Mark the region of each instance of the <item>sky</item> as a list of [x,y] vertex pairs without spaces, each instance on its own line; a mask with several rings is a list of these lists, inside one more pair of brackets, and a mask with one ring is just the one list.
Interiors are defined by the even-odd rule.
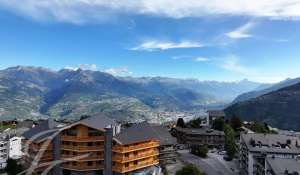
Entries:
[[103,71],[117,76],[159,76],[179,78],[193,78],[201,80],[236,81],[246,78],[253,81],[264,82],[276,82],[289,78],[300,77],[300,0],[242,0],[229,0],[225,1],[217,0],[138,0],[109,0],[23,0],[21,4],[18,0],[0,0],[0,69],[18,65],[40,66],[58,70],[63,68],[74,69],[80,68]]

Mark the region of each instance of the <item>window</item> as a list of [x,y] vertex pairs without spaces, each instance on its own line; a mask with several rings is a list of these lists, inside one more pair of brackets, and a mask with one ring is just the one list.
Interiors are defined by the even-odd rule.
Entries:
[[125,153],[125,157],[129,157],[129,154],[127,153]]
[[93,142],[88,142],[88,146],[93,146]]
[[93,166],[93,162],[92,161],[88,161],[87,164],[89,166]]
[[125,167],[129,167],[129,163],[125,163]]
[[138,161],[134,161],[134,165],[137,165],[138,163]]

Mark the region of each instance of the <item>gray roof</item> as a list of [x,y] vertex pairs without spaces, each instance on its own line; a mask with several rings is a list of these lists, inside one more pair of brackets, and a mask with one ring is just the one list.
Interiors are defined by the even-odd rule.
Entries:
[[221,134],[221,136],[225,135],[223,131],[220,131],[207,128],[206,127],[202,128],[186,128],[176,127],[175,129],[180,132],[182,132],[188,135],[206,135],[211,136],[209,135],[214,136],[214,135],[216,136],[220,136]]
[[[277,134],[263,134],[255,133],[249,134],[241,134],[241,138],[242,140],[246,145],[250,152],[251,151],[256,152],[277,153],[296,154],[300,154],[300,138],[296,137],[283,135]],[[291,143],[285,148],[281,147],[281,145],[283,145],[287,144],[288,139]],[[251,140],[252,140],[256,141],[254,146],[251,144]]]
[[51,119],[50,119],[43,121],[38,124],[38,125],[31,129],[25,132],[24,132],[23,136],[27,139],[31,139],[37,135],[37,134],[41,134],[43,132],[50,131],[51,129],[51,132],[48,132],[44,134],[39,136],[35,139],[32,141],[37,142],[38,142],[42,141],[49,136],[51,136],[56,130],[59,124]]
[[173,138],[170,134],[167,129],[161,126],[152,126],[148,123],[144,122],[143,123],[135,124],[132,126],[123,130],[117,135],[115,137],[120,143],[125,145],[128,144],[144,141],[146,141],[154,139],[159,141],[161,145],[165,145],[176,144],[176,139]]
[[293,173],[298,172],[296,173],[300,174],[300,161],[295,160],[297,159],[292,159],[274,158],[267,158],[267,163],[276,175],[284,175],[286,170],[287,171],[290,173]]
[[153,128],[154,132],[159,140],[160,141],[160,145],[175,145],[177,142],[176,138],[172,136],[168,130],[169,129],[163,126],[155,125],[157,126],[150,126]]
[[104,130],[106,128],[110,128],[111,126],[116,124],[116,121],[112,119],[101,113],[81,120],[65,127],[60,130],[62,130],[75,126],[79,124],[81,124],[89,127],[95,129],[100,130]]

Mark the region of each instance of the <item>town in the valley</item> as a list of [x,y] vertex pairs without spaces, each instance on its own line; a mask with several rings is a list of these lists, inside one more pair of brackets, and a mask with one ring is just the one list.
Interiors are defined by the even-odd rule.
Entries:
[[117,121],[102,114],[90,116],[82,116],[78,121],[62,121],[49,119],[45,120],[14,120],[1,122],[0,151],[0,169],[2,174],[36,174],[69,175],[97,174],[114,175],[185,175],[189,172],[195,172],[201,175],[300,175],[300,133],[276,129],[266,123],[255,121],[243,121],[237,116],[226,116],[222,110],[208,110],[201,116],[179,115],[175,120],[157,124],[152,122],[142,121],[137,123]]

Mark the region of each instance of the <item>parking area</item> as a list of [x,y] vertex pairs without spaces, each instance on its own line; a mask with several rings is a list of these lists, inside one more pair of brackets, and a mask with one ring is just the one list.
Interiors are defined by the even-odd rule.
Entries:
[[223,156],[218,154],[217,152],[213,153],[209,153],[207,154],[208,158],[201,158],[192,154],[187,150],[180,150],[179,153],[183,161],[189,163],[196,165],[197,167],[203,171],[208,175],[238,175],[237,160],[229,161],[224,161]]

